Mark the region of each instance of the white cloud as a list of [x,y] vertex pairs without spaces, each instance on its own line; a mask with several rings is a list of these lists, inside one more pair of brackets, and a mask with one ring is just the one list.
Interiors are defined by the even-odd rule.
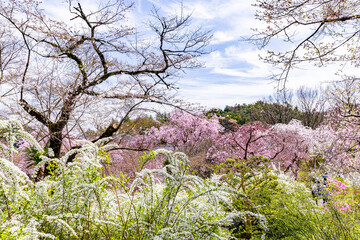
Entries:
[[204,106],[208,108],[216,107],[218,108],[222,108],[226,105],[232,105],[246,103],[253,103],[262,98],[272,94],[274,91],[273,85],[268,82],[262,82],[260,81],[250,85],[238,84],[239,83],[224,84],[199,84],[195,87],[185,88],[181,88],[180,93],[184,98],[189,100],[193,102],[199,103]]
[[207,55],[205,66],[211,69],[213,73],[219,74],[223,74],[229,76],[243,77],[252,78],[257,78],[261,77],[265,79],[271,71],[270,65],[266,64],[259,60],[259,55],[264,54],[264,50],[260,50],[256,49],[246,46],[233,46],[226,47],[222,52],[218,51],[212,52],[208,57]]

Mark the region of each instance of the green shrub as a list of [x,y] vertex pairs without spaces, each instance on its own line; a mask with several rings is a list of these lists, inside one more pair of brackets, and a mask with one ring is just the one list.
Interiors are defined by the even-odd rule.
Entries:
[[309,189],[302,183],[296,181],[285,175],[279,174],[277,180],[282,191],[272,196],[271,204],[274,211],[273,215],[268,216],[269,231],[267,233],[267,239],[299,239],[303,240],[314,239],[332,240],[351,239],[360,239],[359,216],[358,209],[354,208],[352,211],[345,214],[340,212],[336,205],[335,199],[330,199],[326,205],[317,205],[312,197]]
[[271,209],[269,204],[272,199],[272,195],[276,193],[277,187],[276,177],[267,166],[268,159],[261,156],[255,156],[248,159],[229,158],[225,162],[220,164],[215,167],[215,172],[222,174],[222,180],[226,183],[228,187],[242,194],[240,195],[233,195],[232,202],[232,207],[241,212],[245,212],[249,213],[235,220],[231,230],[234,237],[239,238],[251,239],[256,238],[264,238],[267,228],[266,214],[267,215],[271,214]]

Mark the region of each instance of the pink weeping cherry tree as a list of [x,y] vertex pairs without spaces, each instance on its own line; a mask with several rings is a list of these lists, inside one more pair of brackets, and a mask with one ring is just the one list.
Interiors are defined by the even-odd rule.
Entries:
[[327,123],[317,129],[317,133],[319,140],[318,145],[314,148],[314,152],[321,156],[323,161],[323,165],[329,172],[342,173],[360,170],[360,158],[359,154],[360,146],[360,127],[357,117],[344,116],[338,109],[334,109],[328,113]]
[[260,155],[270,159],[270,161],[279,164],[286,173],[290,170],[294,173],[298,170],[300,162],[308,158],[308,154],[316,140],[313,136],[314,131],[310,128],[303,126],[298,120],[294,120],[287,124],[283,124],[267,125],[260,122],[249,123],[242,126],[237,126],[234,131],[229,131],[219,135],[215,140],[215,144],[209,149],[207,156],[209,159],[216,163],[225,161],[228,158],[234,158],[247,159],[256,155]]
[[170,114],[169,122],[164,124],[160,128],[153,127],[144,135],[136,135],[130,144],[133,147],[145,149],[153,149],[161,146],[166,147],[175,151],[183,151],[190,156],[193,156],[201,152],[207,151],[214,143],[214,141],[223,129],[216,118],[209,119],[201,115],[194,115],[179,111],[175,111]]

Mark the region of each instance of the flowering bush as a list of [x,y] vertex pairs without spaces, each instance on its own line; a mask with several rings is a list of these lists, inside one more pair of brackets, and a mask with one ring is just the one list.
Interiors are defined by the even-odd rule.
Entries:
[[267,235],[268,239],[302,239],[300,240],[317,239],[335,240],[344,239],[360,239],[360,213],[352,207],[351,212],[346,212],[343,214],[332,205],[333,200],[331,198],[326,205],[327,210],[322,206],[317,205],[311,195],[307,186],[303,183],[297,181],[287,175],[280,173],[277,178],[278,186],[283,191],[278,191],[272,195],[272,200],[270,205],[273,210],[272,214],[267,216],[269,228]]
[[[328,191],[329,197],[329,201],[333,208],[334,208],[341,213],[344,214],[351,212],[352,199],[351,195],[350,188],[342,182],[336,179],[328,181],[328,185],[326,189]],[[323,205],[325,206],[325,210],[329,211],[328,208],[328,204],[326,203]]]
[[[111,176],[104,176],[101,170],[104,164],[109,161],[109,154],[105,152],[114,146],[102,146],[102,142],[93,143],[89,142],[84,142],[81,148],[69,152],[59,159],[40,155],[41,160],[34,169],[33,177],[44,163],[56,164],[52,172],[41,181],[34,183],[12,161],[12,157],[17,151],[13,146],[16,136],[24,138],[35,146],[39,152],[44,153],[40,145],[15,122],[6,122],[0,121],[0,127],[9,129],[6,137],[7,143],[1,143],[0,174],[0,235],[2,239],[106,239],[225,239],[230,238],[230,231],[228,227],[234,219],[245,215],[256,214],[249,211],[242,212],[232,208],[231,201],[234,195],[242,196],[240,192],[230,189],[215,176],[207,181],[188,173],[188,159],[184,153],[175,153],[165,150],[158,150],[143,157],[142,162],[152,161],[159,155],[164,155],[167,159],[167,164],[161,169],[144,169],[139,172],[135,180],[129,185],[129,178],[124,175],[119,178]],[[67,164],[67,158],[76,152],[79,157]]]

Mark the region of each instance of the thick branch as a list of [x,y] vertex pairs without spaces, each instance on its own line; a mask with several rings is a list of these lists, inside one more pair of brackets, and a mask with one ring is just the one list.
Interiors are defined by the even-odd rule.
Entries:
[[54,123],[49,120],[45,115],[39,112],[34,108],[27,103],[24,99],[20,99],[20,104],[25,111],[29,114],[37,119],[38,121],[47,126],[50,126],[54,124]]

